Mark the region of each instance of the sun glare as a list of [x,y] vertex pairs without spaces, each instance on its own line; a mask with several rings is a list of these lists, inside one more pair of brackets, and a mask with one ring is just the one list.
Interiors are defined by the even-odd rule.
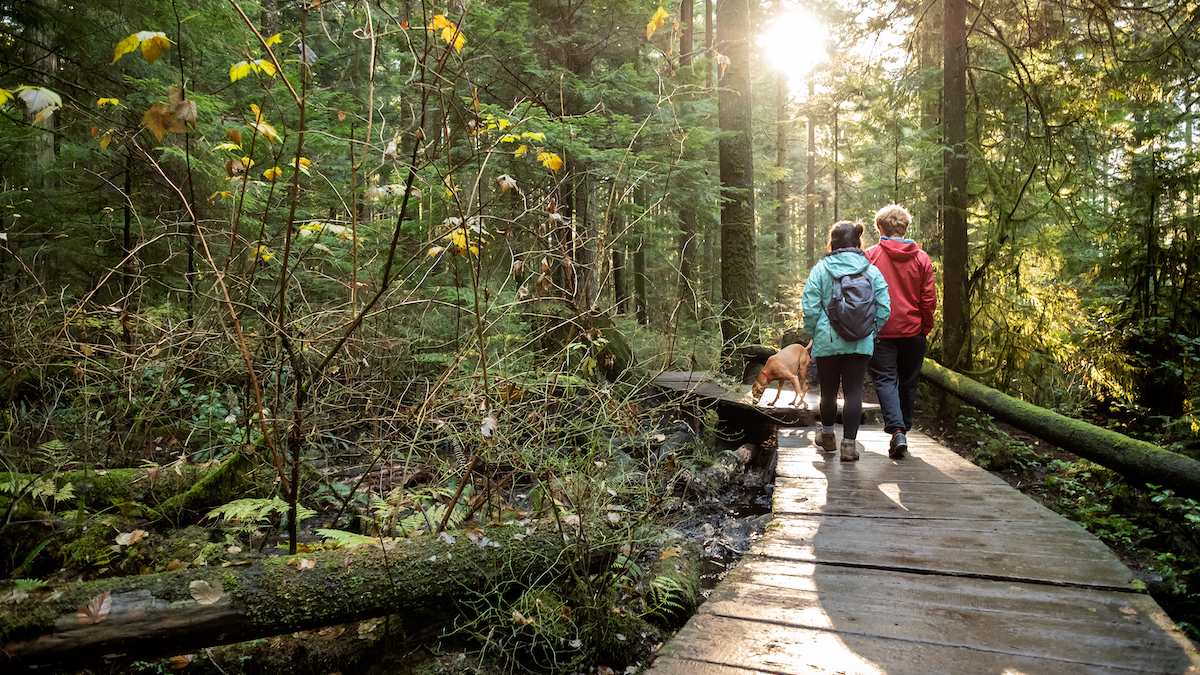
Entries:
[[787,77],[790,87],[794,89],[800,86],[811,69],[825,57],[826,29],[813,15],[799,9],[789,9],[772,19],[758,40],[758,45],[764,52],[773,68]]

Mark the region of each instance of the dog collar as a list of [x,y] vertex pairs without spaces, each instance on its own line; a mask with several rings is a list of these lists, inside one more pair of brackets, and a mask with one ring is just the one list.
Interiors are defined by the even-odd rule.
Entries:
[[766,370],[764,369],[762,372],[762,374],[770,376],[770,373]]

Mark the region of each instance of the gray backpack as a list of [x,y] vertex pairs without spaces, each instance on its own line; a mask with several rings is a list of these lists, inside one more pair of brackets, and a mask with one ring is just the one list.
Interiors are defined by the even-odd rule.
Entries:
[[875,331],[876,321],[876,300],[873,286],[865,271],[857,274],[847,275],[834,280],[831,300],[825,308],[832,327],[843,339],[853,342],[868,337]]

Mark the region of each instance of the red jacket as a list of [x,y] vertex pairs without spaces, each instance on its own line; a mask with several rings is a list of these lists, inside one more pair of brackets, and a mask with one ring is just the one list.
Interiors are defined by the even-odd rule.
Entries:
[[879,338],[897,338],[928,334],[934,326],[934,315],[937,305],[937,294],[934,274],[930,258],[915,242],[899,239],[881,239],[879,244],[866,250],[867,257],[882,273],[887,282],[891,301],[891,315],[879,333]]

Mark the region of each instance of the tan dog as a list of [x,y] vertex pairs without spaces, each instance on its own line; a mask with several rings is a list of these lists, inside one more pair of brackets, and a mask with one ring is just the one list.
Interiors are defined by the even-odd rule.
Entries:
[[776,397],[769,405],[774,406],[782,392],[784,382],[790,382],[796,395],[795,405],[808,409],[808,405],[804,398],[808,391],[807,372],[810,361],[809,349],[812,345],[811,339],[807,346],[798,343],[787,346],[768,359],[763,370],[753,384],[752,389],[755,399],[759,398],[771,382],[779,382]]

